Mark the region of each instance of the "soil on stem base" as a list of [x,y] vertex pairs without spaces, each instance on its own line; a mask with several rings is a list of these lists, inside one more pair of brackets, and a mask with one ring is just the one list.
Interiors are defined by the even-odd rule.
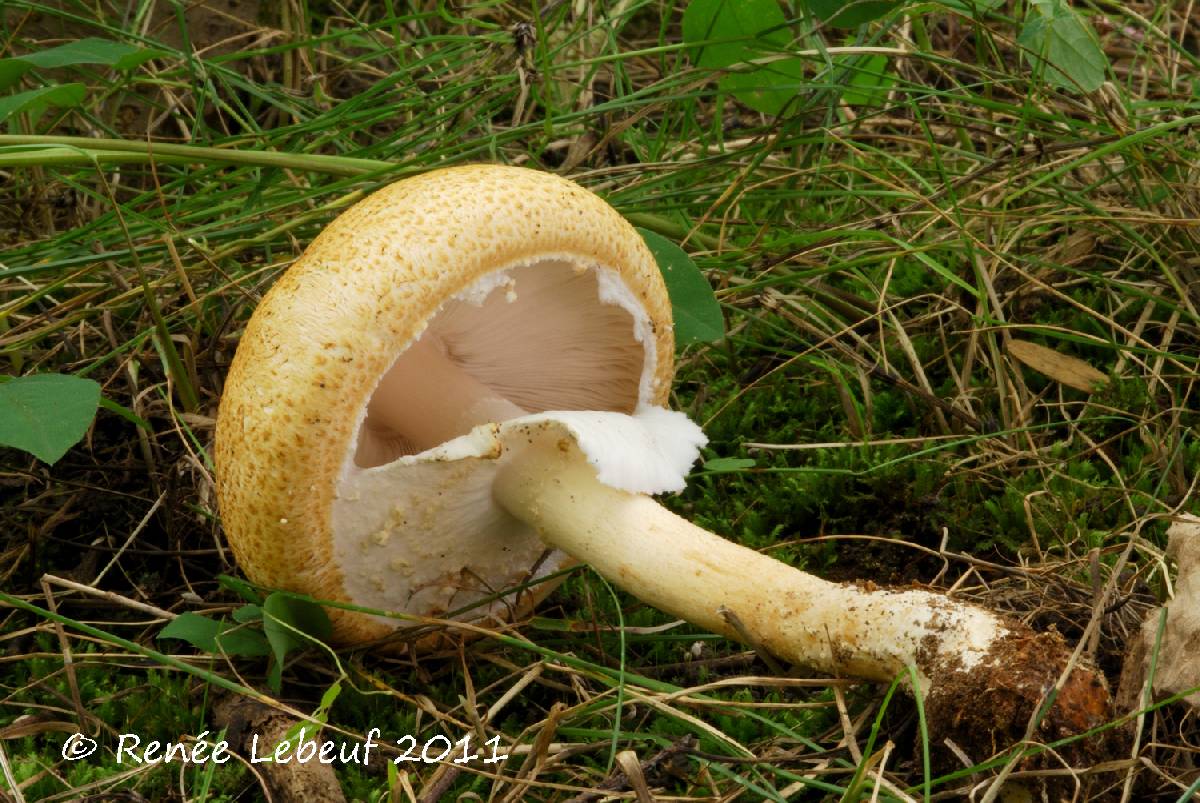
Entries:
[[[1016,625],[1011,632],[995,642],[987,660],[967,671],[944,662],[935,676],[937,682],[924,703],[929,732],[936,742],[949,738],[973,762],[981,762],[1023,741],[1030,724],[1068,665],[1072,650],[1057,632],[1036,633]],[[1047,712],[1028,737],[1030,747],[1080,735],[1114,719],[1112,700],[1103,674],[1081,661],[1075,665]],[[1123,756],[1127,750],[1127,733],[1121,728],[1113,728],[1050,750],[1037,750],[1020,764],[1020,769],[1045,769],[1084,768]],[[963,768],[956,757],[947,752],[945,772]],[[1074,788],[1075,780],[1068,776],[1064,782]]]

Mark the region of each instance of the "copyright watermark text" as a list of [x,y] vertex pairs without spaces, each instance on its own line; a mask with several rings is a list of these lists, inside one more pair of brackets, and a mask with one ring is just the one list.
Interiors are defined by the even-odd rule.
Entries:
[[[483,742],[482,750],[473,750],[471,733],[455,741],[442,734],[436,734],[422,742],[412,735],[405,735],[395,740],[393,747],[380,741],[381,729],[371,728],[363,741],[318,740],[307,735],[309,728],[301,727],[295,737],[272,743],[255,732],[246,741],[246,756],[252,764],[271,762],[279,764],[318,762],[324,764],[356,764],[368,767],[374,753],[381,753],[385,745],[391,755],[380,758],[398,765],[408,762],[423,763],[438,763],[449,760],[460,765],[479,759],[486,764],[496,763],[509,757],[500,751],[500,735]],[[209,731],[204,731],[193,740],[172,742],[145,739],[137,734],[119,734],[115,755],[116,763],[122,765],[165,764],[225,764],[233,757],[230,744],[224,740],[208,742]],[[81,733],[74,733],[63,742],[61,757],[69,762],[87,759],[97,751],[97,742]]]

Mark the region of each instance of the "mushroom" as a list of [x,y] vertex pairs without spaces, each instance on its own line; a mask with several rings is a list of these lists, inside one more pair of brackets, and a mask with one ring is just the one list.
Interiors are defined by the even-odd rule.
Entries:
[[[493,623],[519,618],[551,590],[560,569],[576,560],[664,611],[792,662],[832,674],[889,682],[914,667],[931,716],[978,729],[981,703],[1006,694],[1006,715],[1026,717],[1059,681],[1055,726],[1074,733],[1103,722],[1109,701],[1101,674],[1081,667],[1059,682],[1070,653],[1062,640],[935,592],[827,582],[696,527],[652,501],[650,494],[680,490],[705,436],[682,414],[664,409],[674,368],[671,309],[656,263],[638,233],[602,199],[561,177],[515,167],[468,166],[438,170],[384,187],[329,225],[265,297],[247,326],[228,375],[217,423],[215,450],[220,508],[230,544],[245,574],[258,583],[375,609]],[[336,635],[345,643],[360,643],[395,632],[397,619],[332,609]]]

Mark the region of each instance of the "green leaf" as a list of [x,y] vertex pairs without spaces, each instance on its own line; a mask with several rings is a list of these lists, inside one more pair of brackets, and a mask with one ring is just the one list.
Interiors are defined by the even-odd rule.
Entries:
[[1108,61],[1089,24],[1063,0],[1031,0],[1029,12],[1024,26],[1018,38],[1018,44],[1035,57],[1043,79],[1056,87],[1093,92],[1103,84],[1108,66]]
[[50,464],[57,462],[69,449],[81,440],[94,418],[100,397],[100,385],[93,380],[59,374],[38,374],[13,379],[0,385],[0,444],[21,449]]
[[756,110],[769,114],[779,114],[793,96],[804,74],[804,62],[796,57],[779,56],[786,53],[791,41],[786,20],[777,0],[692,0],[684,13],[682,23],[684,42],[695,46],[691,52],[694,63],[701,68],[723,70],[758,59],[776,56],[772,61],[731,72],[717,82],[722,91],[732,93],[739,101]]
[[848,28],[855,27],[879,18],[899,6],[904,4],[905,0],[801,0],[804,6],[827,25]]
[[748,107],[765,114],[778,115],[783,112],[789,102],[795,95],[803,73],[803,65],[797,60],[784,59],[774,61],[750,71],[729,73],[718,79],[718,88],[723,92],[731,94]]
[[243,626],[231,626],[220,631],[217,636],[218,648],[214,653],[222,653],[232,656],[245,656],[250,657],[270,655],[270,647],[267,640],[261,631]]
[[719,340],[724,336],[724,319],[719,305],[707,280],[692,260],[679,246],[651,231],[639,228],[639,232],[654,256],[665,281],[673,311],[675,341],[678,346],[699,342],[711,342]]
[[314,602],[273,591],[266,599],[262,607],[264,615],[264,628],[269,637],[273,631],[278,634],[280,642],[287,650],[307,646],[310,641],[326,641],[332,635],[332,625],[323,607]]
[[895,76],[888,72],[888,58],[882,55],[871,55],[863,57],[840,58],[835,61],[851,70],[848,88],[843,92],[842,100],[849,105],[872,107],[882,106],[891,87],[895,82]]
[[270,651],[267,641],[261,632],[238,626],[225,627],[225,623],[193,612],[185,612],[167,624],[158,634],[159,639],[179,639],[206,653],[236,656],[267,656]]
[[768,29],[774,26],[782,26],[786,22],[776,0],[761,2],[751,0],[744,5],[736,0],[692,0],[685,10],[682,21],[683,42],[695,46],[691,51],[693,60],[697,67],[712,69],[722,69],[754,57],[754,40],[771,41],[779,37]]
[[323,725],[327,723],[329,711],[340,695],[342,689],[341,680],[338,679],[323,693],[318,706],[311,716],[315,720]]
[[703,466],[706,471],[711,472],[731,472],[742,471],[756,466],[756,460],[748,458],[723,457],[706,461]]
[[132,69],[152,58],[165,55],[164,51],[145,48],[120,42],[96,38],[85,38],[53,48],[17,57],[41,68],[54,68],[82,64],[92,64],[108,66],[120,70]]
[[120,70],[129,70],[152,58],[165,55],[164,51],[148,49],[113,41],[95,38],[87,38],[53,48],[15,57],[0,59],[0,89],[6,89],[12,86],[29,70],[37,68],[49,69],[84,64],[107,66]]
[[168,623],[158,634],[157,639],[177,639],[185,641],[200,650],[211,653],[216,651],[216,637],[220,630],[220,625],[216,620],[191,612],[185,612]]
[[305,647],[312,641],[327,641],[332,632],[332,625],[323,608],[315,603],[276,592],[272,592],[263,603],[263,629],[272,650],[274,658],[268,677],[269,684],[276,693],[280,690],[282,681],[282,667],[286,654],[293,650]]
[[342,690],[340,679],[332,684],[322,695],[319,705],[313,715],[313,717],[324,724],[329,710],[339,697]]
[[15,113],[30,111],[35,118],[47,107],[71,108],[80,105],[86,95],[87,89],[82,83],[69,83],[43,87],[0,98],[0,123]]

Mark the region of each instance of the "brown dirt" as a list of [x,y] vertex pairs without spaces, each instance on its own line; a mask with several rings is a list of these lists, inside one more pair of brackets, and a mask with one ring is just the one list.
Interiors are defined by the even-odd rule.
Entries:
[[[984,664],[965,671],[960,666],[943,665],[930,673],[938,680],[924,704],[930,732],[937,739],[950,738],[974,762],[982,761],[1023,740],[1031,720],[1067,665],[1072,650],[1057,632],[1036,633],[1014,625],[1014,632],[997,641]],[[1029,736],[1032,743],[1045,744],[1080,734],[1114,719],[1112,699],[1102,672],[1081,662],[1075,666],[1049,711]],[[1070,767],[1083,768],[1127,755],[1128,735],[1123,729],[1112,729],[1032,756],[1023,762],[1020,769],[1060,769],[1064,760]]]
[[[256,735],[261,746],[258,750],[262,755],[270,755],[269,750],[283,740],[298,720],[256,701],[236,695],[224,695],[213,706],[216,727],[227,728],[227,739],[232,749],[248,758],[251,750],[251,738]],[[259,775],[269,792],[271,800],[281,803],[307,803],[311,801],[323,801],[329,803],[344,803],[345,798],[332,765],[318,760],[301,761],[296,760],[283,764],[263,762],[255,764]],[[312,734],[311,730],[306,736],[309,740],[320,741],[320,736]]]
[[[185,4],[182,10],[187,36],[186,43],[175,11],[171,4],[160,3],[155,6],[146,32],[153,38],[178,49],[188,45],[207,56],[231,54],[247,47],[248,36],[260,28],[258,21],[262,15],[261,0],[203,0]],[[106,36],[97,27],[73,15],[79,11],[61,0],[52,0],[44,4],[47,9],[66,10],[73,13],[66,15],[50,11],[15,8],[4,10],[6,27],[21,39],[50,45],[90,36]]]
[[[266,46],[287,36],[278,29],[279,15],[275,7],[264,8],[261,0],[201,0],[182,4],[182,23],[172,3],[156,3],[143,32],[153,41],[185,53],[192,52],[204,57],[225,56]],[[97,24],[78,16],[79,10],[63,0],[50,0],[42,10],[19,8],[7,9],[0,3],[3,27],[10,35],[7,40],[0,34],[0,57],[32,52],[87,37],[116,38]],[[163,98],[144,88],[120,86],[105,104],[111,123],[122,136],[136,139],[156,135],[178,140],[186,132],[171,123],[172,115],[166,113]],[[253,65],[264,67],[270,59],[231,61],[232,68],[248,72]],[[80,80],[67,68],[50,74],[61,73],[62,80]],[[42,202],[62,203],[57,195]]]

